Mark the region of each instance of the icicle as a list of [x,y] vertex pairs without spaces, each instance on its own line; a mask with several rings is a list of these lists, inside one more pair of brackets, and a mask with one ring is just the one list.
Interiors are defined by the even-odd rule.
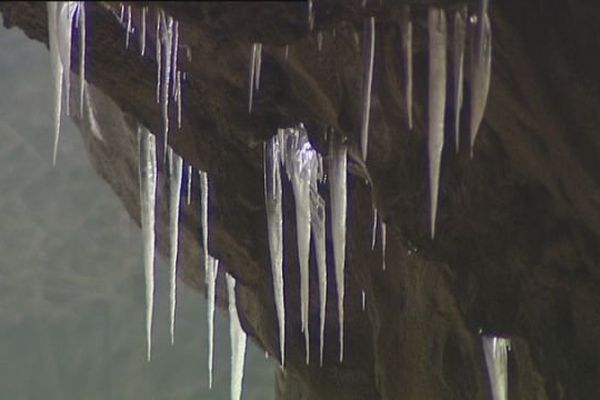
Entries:
[[85,98],[85,102],[88,118],[89,123],[92,134],[99,140],[103,142],[105,141],[100,129],[98,122],[96,118],[92,101],[90,98],[89,90],[86,89],[84,93]]
[[132,18],[131,13],[131,7],[129,4],[127,7],[127,16],[126,35],[126,39],[125,44],[126,42],[126,48],[130,47],[129,46],[129,40],[131,29]]
[[361,295],[361,299],[362,311],[365,311],[366,307],[366,294],[364,290],[362,290]]
[[287,43],[285,46],[284,54],[284,58],[287,62],[289,55],[289,46]]
[[365,23],[365,39],[368,46],[366,49],[365,62],[363,93],[363,105],[361,139],[361,145],[362,157],[366,162],[367,154],[371,101],[374,57],[375,49],[375,17],[370,17]]
[[320,310],[320,365],[323,366],[324,335],[327,292],[327,275],[326,252],[326,218],[325,203],[323,199],[318,193],[316,186],[311,188],[311,224],[313,243],[315,248],[318,271]]
[[331,162],[329,170],[329,178],[332,224],[332,232],[336,279],[338,298],[340,363],[343,359],[344,327],[344,280],[346,237],[347,199],[347,148],[345,144],[341,143],[335,143],[332,139],[330,151]]
[[473,47],[471,55],[472,64],[471,69],[471,109],[470,132],[470,153],[472,158],[475,140],[484,114],[489,88],[491,72],[491,49],[492,45],[491,38],[491,26],[487,12],[487,0],[481,0],[475,27],[475,37],[473,41]]
[[260,77],[261,73],[262,57],[262,45],[261,43],[257,43],[256,60],[255,58],[256,65],[254,78],[255,76],[255,85],[256,91],[258,91],[260,87]]
[[378,215],[377,208],[373,207],[373,211],[372,230],[372,235],[371,250],[374,250],[375,245],[376,241],[376,234]]
[[146,24],[147,12],[148,8],[144,6],[141,11],[141,36],[140,40],[141,50],[141,56],[145,56],[146,38]]
[[454,102],[454,108],[455,124],[454,128],[455,138],[455,149],[458,154],[460,139],[459,129],[460,125],[460,112],[463,103],[464,57],[466,34],[467,12],[467,5],[465,4],[455,11],[452,43],[453,47],[453,72],[454,76],[453,85],[454,94],[453,98]]
[[168,144],[169,122],[168,112],[169,100],[169,87],[172,64],[173,28],[173,17],[165,17],[164,13],[161,13],[161,25],[162,31],[161,40],[163,41],[164,49],[164,55],[163,59],[164,63],[162,81],[162,103],[163,125],[164,155],[165,161]]
[[309,30],[313,31],[314,25],[315,16],[314,13],[313,0],[308,0],[308,20]]
[[444,141],[444,116],[446,89],[446,51],[447,31],[445,14],[443,9],[435,7],[429,7],[428,16],[429,46],[429,92],[428,111],[429,115],[428,144],[430,191],[431,239],[435,237],[435,228],[438,200],[438,194],[441,158]]
[[229,300],[230,328],[231,350],[231,400],[239,400],[241,397],[243,374],[244,374],[244,363],[246,347],[246,335],[242,329],[239,320],[236,303],[235,292],[235,287],[236,283],[234,278],[226,273],[226,278]]
[[203,171],[199,171],[200,182],[201,196],[201,215],[202,235],[202,239],[204,258],[204,262],[206,266],[208,263],[209,252],[208,251],[208,240],[209,236],[208,227],[208,180],[207,173]]
[[181,71],[177,71],[176,86],[176,91],[177,113],[177,117],[178,129],[181,129],[182,111],[181,87]]
[[58,2],[47,2],[48,24],[49,45],[53,78],[54,82],[54,135],[53,158],[53,165],[56,165],[57,152],[58,148],[58,143],[60,131],[60,126],[62,91],[63,68],[58,48]]
[[254,43],[252,47],[252,52],[250,66],[249,90],[248,111],[250,114],[252,110],[253,101],[254,85],[256,64],[257,50],[257,43]]
[[280,172],[280,164],[282,149],[282,143],[279,139],[279,136],[274,136],[270,141],[265,144],[264,149],[263,163],[264,169],[264,181],[265,203],[267,218],[269,245],[275,302],[279,326],[279,339],[281,359],[281,366],[285,366],[285,315],[284,292],[283,267],[283,233],[282,194],[282,188]]
[[173,49],[172,74],[172,78],[173,86],[172,95],[175,96],[177,78],[178,70],[178,58],[179,36],[178,21],[174,21],[174,44]]
[[119,21],[122,25],[123,24],[124,18],[124,4],[122,3],[120,3],[120,12]]
[[78,6],[79,8],[78,2],[68,1],[70,2],[58,2],[57,26],[58,48],[63,68],[63,80],[65,84],[65,110],[67,115],[70,115],[70,86],[71,64],[71,56],[72,34],[73,23]]
[[382,262],[382,270],[385,271],[386,269],[386,244],[387,230],[386,223],[382,221],[380,221],[381,236]]
[[138,129],[139,151],[139,166],[141,218],[144,254],[144,264],[146,287],[146,324],[147,346],[147,358],[149,362],[151,358],[152,328],[152,322],[154,298],[154,266],[155,244],[155,214],[156,192],[157,170],[155,136],[150,133],[145,127],[139,126]]
[[85,2],[81,1],[78,4],[78,14],[79,44],[79,83],[80,105],[79,109],[81,118],[83,115],[84,94],[85,84],[85,64],[86,42],[86,25],[85,6]]
[[157,10],[156,31],[155,35],[156,55],[157,70],[156,91],[156,102],[159,103],[160,99],[161,77],[162,62],[161,57],[162,53],[161,44],[161,22],[160,24],[161,14]]
[[187,205],[191,205],[191,195],[192,183],[192,179],[193,175],[192,174],[193,170],[192,169],[192,165],[188,165],[187,182],[187,190],[186,197],[187,197],[186,201]]
[[507,366],[508,356],[507,351],[510,350],[510,340],[505,338],[501,338],[490,336],[482,336],[483,347],[488,373],[490,379],[492,396],[493,400],[507,400],[508,384]]
[[401,24],[401,30],[403,57],[405,74],[405,95],[408,119],[409,130],[412,130],[413,126],[413,79],[412,42],[412,23],[410,13],[410,6],[407,5],[403,7],[403,20]]
[[214,339],[214,323],[216,287],[216,281],[218,273],[219,260],[209,256],[207,264],[205,264],[205,277],[207,286],[208,308],[208,325],[209,347],[208,361],[209,377],[209,388],[212,388],[213,377]]
[[317,39],[318,49],[319,53],[322,49],[323,39],[323,34],[320,30],[317,35]]
[[171,344],[174,343],[176,303],[176,276],[178,249],[179,223],[180,199],[182,178],[183,160],[179,155],[175,154],[172,148],[169,148],[169,185],[170,199],[169,206],[170,258],[170,326]]

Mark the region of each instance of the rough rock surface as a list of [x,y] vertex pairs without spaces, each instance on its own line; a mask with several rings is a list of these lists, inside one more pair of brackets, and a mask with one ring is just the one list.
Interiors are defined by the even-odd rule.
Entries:
[[[275,358],[278,352],[278,335],[272,292],[262,180],[262,143],[280,128],[303,120],[315,146],[326,156],[325,133],[328,128],[349,136],[354,173],[349,176],[349,237],[346,279],[346,338],[344,363],[338,363],[336,292],[334,284],[329,285],[324,366],[305,365],[299,315],[299,283],[291,186],[284,183],[285,272],[287,320],[286,370],[278,372],[277,391],[279,399],[491,399],[479,332],[512,337],[513,345],[509,357],[509,399],[596,399],[600,397],[600,139],[600,9],[594,0],[564,2],[508,0],[492,4],[493,53],[490,97],[472,160],[464,146],[458,156],[448,144],[443,154],[436,240],[429,240],[426,140],[427,3],[442,4],[452,10],[457,1],[414,1],[415,129],[408,132],[402,79],[400,31],[401,1],[368,1],[365,9],[357,1],[315,1],[315,30],[308,30],[306,3],[150,3],[147,56],[141,58],[136,34],[126,50],[124,28],[109,9],[119,9],[116,3],[88,3],[87,79],[116,106],[111,121],[122,111],[122,133],[116,128],[101,141],[82,129],[93,163],[119,196],[134,219],[139,220],[135,123],[143,123],[160,136],[163,124],[155,97],[154,22],[159,5],[180,22],[179,69],[188,74],[183,84],[183,123],[181,131],[171,124],[170,144],[189,163],[208,172],[210,181],[210,253],[222,260],[221,268],[236,276],[243,328]],[[356,161],[359,153],[362,48],[354,40],[368,14],[377,16],[374,92],[367,166],[373,188],[365,183],[364,170]],[[203,288],[199,226],[199,184],[194,182],[194,204],[182,210],[184,264],[179,273],[187,283]],[[22,28],[30,38],[48,43],[45,3],[0,3],[5,26]],[[252,42],[263,42],[261,85],[251,114],[247,113],[249,62]],[[381,271],[380,239],[374,252],[370,248],[372,199],[387,224],[387,271]],[[167,177],[162,170],[159,179],[159,248],[167,253]],[[318,354],[318,303],[313,301],[310,306],[312,354]],[[316,267],[311,259],[311,298],[318,299]],[[139,26],[140,3],[132,3],[135,27]],[[367,292],[367,312],[361,311],[361,289]],[[77,46],[74,42],[72,69],[77,74]],[[317,52],[317,32],[323,32],[323,49]],[[289,60],[284,60],[284,45],[289,43]],[[171,121],[175,121],[175,107],[171,107]],[[333,277],[332,257],[327,268]],[[446,143],[454,143],[448,130]]]

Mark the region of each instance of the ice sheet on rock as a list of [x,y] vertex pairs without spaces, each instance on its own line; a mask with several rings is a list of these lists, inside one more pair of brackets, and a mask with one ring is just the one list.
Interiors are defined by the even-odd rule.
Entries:
[[401,25],[401,32],[402,48],[405,76],[405,83],[404,87],[405,91],[405,97],[408,119],[409,130],[412,130],[413,126],[413,110],[412,112],[413,104],[413,60],[412,37],[412,30],[413,32],[410,7],[409,5],[404,5],[403,9]]
[[454,12],[452,46],[453,70],[453,84],[454,118],[455,149],[458,154],[460,139],[459,129],[460,125],[460,111],[462,107],[463,101],[464,62],[464,56],[466,36],[467,20],[467,4],[461,6]]
[[320,310],[320,323],[319,330],[320,334],[319,338],[320,348],[320,365],[323,365],[324,336],[327,293],[327,274],[326,251],[326,217],[325,202],[318,192],[316,186],[311,188],[311,194],[310,198],[311,204],[311,228],[313,244],[315,248],[318,272]]
[[183,165],[183,161],[181,157],[175,153],[172,148],[169,149],[169,215],[170,250],[169,254],[170,268],[170,326],[171,344],[174,344],[176,303],[177,273],[178,241],[179,233],[179,222],[180,200]]
[[361,148],[363,161],[367,158],[370,115],[372,89],[373,71],[375,47],[375,17],[369,17],[365,24],[364,32],[365,44],[364,76],[363,81],[362,123],[361,132]]
[[347,200],[347,145],[335,140],[331,140],[329,174],[328,179],[329,183],[332,227],[332,233],[335,268],[335,273],[338,297],[339,331],[340,363],[343,359],[344,341],[344,295],[345,289],[344,284],[345,262],[346,238]]
[[482,0],[480,6],[474,29],[470,30],[475,33],[472,41],[471,58],[471,109],[470,132],[470,148],[471,158],[473,155],[473,148],[478,131],[483,118],[488,96],[491,72],[491,62],[492,40],[491,24],[487,12],[487,0]]
[[439,181],[442,151],[444,143],[444,123],[446,88],[446,56],[447,30],[445,13],[443,9],[430,6],[428,12],[429,52],[429,80],[428,103],[428,145],[430,201],[430,220],[431,238],[434,239],[438,200]]
[[231,352],[231,400],[239,400],[241,397],[242,385],[244,370],[244,365],[246,346],[246,334],[242,329],[239,320],[236,303],[235,290],[236,283],[234,278],[226,273],[226,278],[229,300],[230,330]]
[[147,346],[147,358],[150,362],[151,355],[153,307],[154,301],[154,267],[155,245],[155,215],[156,193],[157,171],[155,136],[149,132],[146,128],[140,125],[138,129],[139,153],[139,173],[140,189],[141,219],[143,243],[143,255],[146,286],[146,324]]
[[510,348],[510,339],[502,338],[491,336],[482,336],[482,340],[485,359],[491,386],[492,396],[493,400],[507,400],[508,384],[508,376],[507,367],[508,355],[507,353]]
[[207,264],[205,264],[205,277],[207,286],[208,324],[209,349],[208,356],[209,382],[209,388],[212,388],[213,377],[214,351],[214,323],[216,292],[216,282],[218,274],[219,260],[209,256]]
[[280,168],[282,155],[282,144],[279,135],[274,137],[265,144],[263,157],[264,177],[265,206],[267,215],[268,235],[275,304],[277,313],[279,332],[280,355],[281,365],[285,366],[285,314],[284,291],[283,268],[283,225],[282,202],[282,188]]

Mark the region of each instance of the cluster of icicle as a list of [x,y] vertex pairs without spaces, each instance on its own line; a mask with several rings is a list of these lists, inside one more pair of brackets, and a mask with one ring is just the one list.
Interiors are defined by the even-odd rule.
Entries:
[[[316,255],[318,274],[320,305],[320,362],[322,366],[324,338],[327,281],[326,246],[326,216],[325,203],[318,190],[318,184],[323,181],[323,163],[321,155],[311,146],[305,127],[300,125],[281,130],[264,145],[264,186],[275,303],[279,325],[279,334],[281,365],[285,364],[285,316],[283,268],[283,223],[281,170],[285,169],[287,177],[291,183],[295,202],[298,258],[300,268],[301,328],[305,338],[306,364],[310,362],[309,295],[309,258],[311,236]],[[345,144],[332,142],[330,155],[329,176],[332,223],[332,230],[336,278],[338,293],[340,352],[340,361],[343,357],[343,322],[344,276],[346,233],[346,205],[347,201],[346,174],[347,151]]]
[[[459,139],[460,115],[463,102],[464,80],[464,64],[467,39],[470,44],[468,56],[471,65],[467,69],[471,95],[469,128],[471,157],[477,133],[483,117],[489,89],[491,66],[491,27],[488,15],[488,0],[480,0],[476,12],[469,17],[466,3],[451,11],[452,30],[451,45],[453,80],[454,127],[455,145],[457,153],[459,148]],[[434,239],[438,202],[440,169],[442,152],[444,145],[444,121],[446,102],[448,31],[446,11],[441,7],[429,6],[427,22],[429,41],[428,118],[428,142],[430,205],[430,236]],[[361,142],[361,148],[363,160],[367,159],[375,45],[376,22],[373,16],[365,20],[364,35],[364,63]],[[405,77],[404,94],[408,116],[409,130],[413,129],[413,102],[412,83],[413,79],[412,52],[412,27],[410,6],[403,6],[401,22],[402,58],[404,65]]]
[[507,372],[508,352],[510,349],[510,341],[509,339],[492,336],[482,336],[482,341],[485,359],[491,386],[492,396],[493,400],[507,400],[508,384],[508,376]]

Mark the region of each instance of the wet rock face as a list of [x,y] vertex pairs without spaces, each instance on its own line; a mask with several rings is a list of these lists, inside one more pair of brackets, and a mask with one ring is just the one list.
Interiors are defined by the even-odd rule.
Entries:
[[[427,113],[427,38],[425,2],[413,2],[415,128],[409,133],[404,96],[399,23],[402,12],[398,4],[369,1],[366,8],[348,1],[315,1],[315,28],[308,30],[306,3],[161,4],[180,24],[180,68],[188,77],[183,83],[183,121],[181,131],[171,125],[170,144],[189,163],[208,172],[210,181],[210,251],[237,280],[242,326],[256,342],[277,357],[279,345],[269,260],[262,176],[262,143],[280,128],[303,120],[313,144],[326,158],[325,132],[328,127],[347,136],[350,145],[349,208],[345,316],[345,362],[338,364],[337,314],[331,241],[327,243],[329,280],[324,367],[304,364],[303,338],[300,332],[299,278],[291,184],[284,179],[285,276],[287,317],[286,373],[278,373],[278,399],[491,399],[479,332],[512,337],[512,350],[509,354],[509,399],[597,399],[600,395],[600,204],[600,82],[597,32],[600,11],[591,0],[571,2],[493,2],[490,15],[493,29],[492,78],[487,108],[472,160],[465,145],[457,155],[449,144],[443,151],[436,239],[429,239],[426,139]],[[155,96],[154,23],[148,31],[147,56],[140,57],[136,34],[126,50],[124,30],[112,13],[100,3],[88,3],[87,79],[121,111],[124,126],[142,122],[160,137],[162,122]],[[116,191],[134,219],[140,220],[134,130],[104,136],[104,142],[81,130],[98,171]],[[378,17],[369,149],[366,165],[373,187],[365,184],[365,170],[358,162],[360,152],[362,47],[354,41],[367,15]],[[183,279],[202,289],[199,206],[183,209]],[[4,3],[0,5],[5,25],[20,27],[30,38],[47,42],[46,9],[44,3]],[[252,42],[263,42],[261,86],[255,96],[252,115],[247,112],[249,65]],[[372,200],[387,225],[386,271],[381,270],[381,235],[371,251]],[[318,291],[315,260],[311,260],[311,354],[318,354]],[[159,244],[167,242],[167,195],[159,196]],[[159,192],[169,186],[164,169],[159,177]],[[135,27],[139,22],[139,4],[132,3]],[[361,289],[366,290],[366,312],[361,308]],[[317,32],[323,33],[322,51],[317,50]],[[156,4],[152,3],[148,19],[154,21]],[[466,123],[460,143],[468,144]],[[445,142],[454,144],[449,128]],[[439,2],[452,9],[458,2]],[[453,116],[447,113],[447,127],[452,126]],[[284,44],[290,44],[286,61]],[[470,101],[467,81],[466,104]]]

